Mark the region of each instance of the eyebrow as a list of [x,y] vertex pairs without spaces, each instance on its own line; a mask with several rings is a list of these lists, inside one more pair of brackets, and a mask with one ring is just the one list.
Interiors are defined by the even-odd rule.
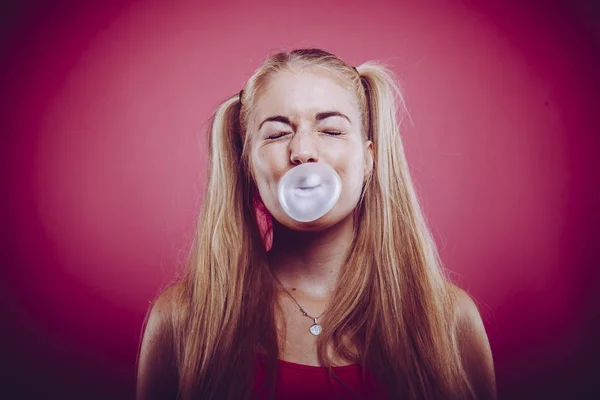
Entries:
[[332,117],[341,117],[345,119],[350,123],[351,123],[351,121],[348,116],[340,112],[336,111],[328,111],[326,112],[318,113],[315,118],[318,122],[319,121]]
[[[328,118],[335,117],[341,117],[345,119],[350,123],[352,122],[349,117],[342,113],[337,111],[327,111],[325,112],[317,113],[315,117],[315,121],[321,121]],[[259,127],[259,131],[266,122],[280,122],[292,126],[290,119],[284,116],[273,116],[267,118],[260,123]]]

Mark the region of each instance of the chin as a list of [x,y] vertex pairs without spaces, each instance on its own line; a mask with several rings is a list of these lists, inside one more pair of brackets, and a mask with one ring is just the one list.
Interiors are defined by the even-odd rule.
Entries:
[[304,232],[316,232],[325,230],[339,223],[344,221],[348,218],[352,217],[352,212],[343,214],[335,213],[334,209],[316,220],[309,222],[299,222],[292,219],[285,214],[274,217],[277,222],[289,229]]

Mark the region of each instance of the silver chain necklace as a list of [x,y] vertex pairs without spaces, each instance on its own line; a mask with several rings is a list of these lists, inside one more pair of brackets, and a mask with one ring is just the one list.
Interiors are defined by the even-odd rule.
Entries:
[[318,323],[318,319],[324,315],[325,311],[317,317],[310,316],[300,305],[297,301],[292,295],[278,279],[273,273],[272,274],[275,279],[279,284],[292,299],[297,305],[304,316],[314,321],[314,323],[309,329],[310,333],[314,335],[314,336],[318,336],[322,331],[322,326]]

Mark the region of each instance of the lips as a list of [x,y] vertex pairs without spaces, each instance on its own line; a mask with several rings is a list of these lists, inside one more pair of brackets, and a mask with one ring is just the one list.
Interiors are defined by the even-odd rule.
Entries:
[[320,185],[304,186],[299,186],[296,188],[300,189],[304,189],[302,190],[309,189],[313,189],[317,187],[319,187],[322,185],[318,184]]
[[308,197],[313,195],[320,191],[322,187],[322,185],[318,184],[320,185],[310,186],[306,186],[296,187],[294,190],[294,194],[299,197]]

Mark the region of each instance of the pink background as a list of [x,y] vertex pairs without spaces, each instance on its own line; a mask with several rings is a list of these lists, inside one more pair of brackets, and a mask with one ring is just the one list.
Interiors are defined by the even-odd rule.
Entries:
[[2,27],[0,92],[3,100],[0,116],[4,202],[0,290],[2,389],[16,398],[131,398],[134,391],[134,368],[141,327],[149,301],[175,275],[192,234],[205,183],[207,122],[218,103],[238,91],[268,52],[282,48],[321,47],[356,65],[374,58],[388,63],[401,79],[414,124],[403,133],[409,164],[446,265],[479,303],[494,353],[500,397],[510,399],[543,398],[583,398],[597,389],[600,327],[598,307],[598,254],[593,251],[598,235],[598,128],[600,121],[600,34],[597,11],[586,2],[446,1],[298,1],[291,5],[268,0],[248,2],[121,2],[99,6],[51,2],[6,6]]

